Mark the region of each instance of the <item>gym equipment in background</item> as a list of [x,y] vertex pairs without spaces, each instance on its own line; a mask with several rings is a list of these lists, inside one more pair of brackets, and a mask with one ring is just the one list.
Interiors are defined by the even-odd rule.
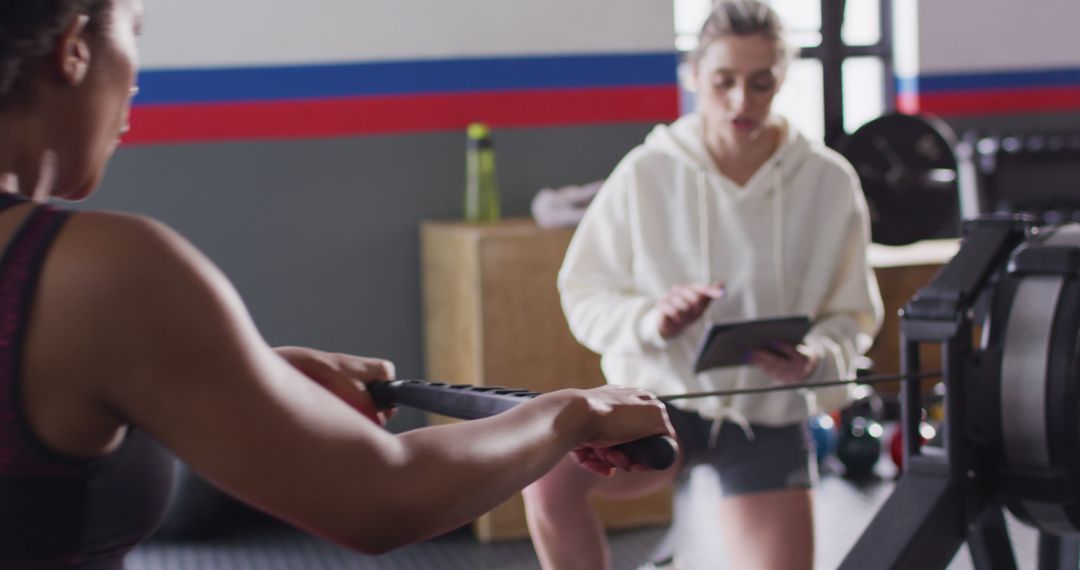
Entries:
[[970,131],[965,133],[956,148],[959,165],[962,212],[965,218],[988,213],[1031,213],[1040,223],[1055,224],[1080,220],[1080,132],[1058,132],[1015,134],[999,134]]
[[829,414],[821,414],[810,418],[808,423],[809,430],[815,446],[816,459],[820,465],[829,456],[835,453],[838,439],[838,429],[835,421]]
[[[904,437],[902,429],[896,429],[889,440],[889,451],[891,460],[897,468],[898,473],[902,473],[904,466],[904,459],[903,455],[904,451]],[[927,445],[938,436],[939,431],[933,425],[926,421],[921,421],[919,428],[920,441],[922,445]]]
[[[919,432],[924,402],[921,383],[909,378],[901,382],[904,471],[890,496],[842,563],[841,569],[945,568],[965,541],[977,569],[1016,569],[1016,564],[1003,515],[1003,507],[1039,531],[1040,569],[1077,569],[1080,556],[1080,427],[1077,422],[1080,396],[1080,223],[1038,228],[1030,216],[991,216],[965,222],[965,238],[958,254],[906,306],[901,317],[901,353],[904,373],[916,375],[920,369],[920,343],[934,343],[942,346],[945,415],[941,448],[923,446]],[[972,321],[977,303],[988,305],[980,340],[974,338]]]
[[[863,384],[854,389],[852,402],[840,411],[840,422],[845,423],[856,417],[866,417],[881,422],[885,417],[885,404],[881,396],[877,394],[871,384]],[[877,375],[864,374],[860,377],[874,379]]]
[[838,143],[837,149],[854,167],[859,177],[870,211],[872,241],[887,245],[904,245],[927,239],[957,237],[960,229],[960,205],[957,181],[958,162],[954,150],[956,137],[946,124],[934,118],[893,113],[884,115],[865,124]]
[[841,426],[836,453],[837,457],[844,466],[844,476],[850,479],[858,479],[870,476],[882,453],[883,428],[878,422],[868,416],[854,416],[848,420]]

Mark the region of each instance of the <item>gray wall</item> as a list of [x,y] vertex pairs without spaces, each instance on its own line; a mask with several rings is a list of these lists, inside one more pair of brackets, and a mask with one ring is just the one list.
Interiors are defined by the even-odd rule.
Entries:
[[[160,219],[185,235],[225,271],[242,295],[265,338],[273,345],[293,344],[388,358],[396,362],[399,378],[415,378],[423,376],[418,227],[423,219],[460,218],[464,175],[464,133],[451,133],[297,141],[222,143],[122,148],[114,159],[100,190],[81,207],[142,213]],[[535,191],[543,187],[585,182],[605,177],[624,154],[641,140],[652,125],[613,125],[495,131],[496,159],[505,216],[526,216]],[[405,409],[390,427],[398,431],[422,424],[422,415]]]

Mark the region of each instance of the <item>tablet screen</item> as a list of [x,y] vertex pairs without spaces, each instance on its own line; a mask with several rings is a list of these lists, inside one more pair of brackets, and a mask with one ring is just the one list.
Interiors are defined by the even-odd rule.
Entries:
[[783,317],[716,323],[707,332],[699,350],[695,365],[695,373],[718,367],[745,365],[748,354],[755,349],[768,349],[775,343],[799,344],[812,326],[810,319],[804,315],[796,315]]

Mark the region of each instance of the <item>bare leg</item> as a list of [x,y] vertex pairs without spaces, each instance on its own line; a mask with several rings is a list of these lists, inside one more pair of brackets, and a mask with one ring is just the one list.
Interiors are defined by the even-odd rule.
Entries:
[[612,498],[630,498],[646,494],[670,482],[678,471],[677,466],[662,472],[636,473],[620,473],[611,478],[606,479],[586,471],[566,458],[546,475],[525,489],[524,494],[528,524],[533,544],[543,568],[554,570],[600,570],[610,567],[610,556],[606,535],[600,520],[588,500],[589,496],[596,495]]
[[775,491],[735,496],[721,500],[720,513],[727,548],[733,568],[752,570],[804,570],[813,568],[814,552],[811,494],[809,489],[786,489]]

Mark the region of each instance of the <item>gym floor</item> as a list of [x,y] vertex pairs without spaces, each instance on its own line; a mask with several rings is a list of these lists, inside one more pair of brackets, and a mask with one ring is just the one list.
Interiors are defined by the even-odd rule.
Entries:
[[[531,570],[540,568],[530,543],[524,540],[484,545],[476,541],[467,528],[375,558],[354,553],[277,523],[261,520],[218,539],[193,542],[181,542],[152,539],[133,552],[126,563],[129,570],[264,570],[469,569]],[[817,532],[816,569],[835,569],[893,488],[893,466],[884,460],[879,463],[877,477],[856,484],[837,475],[826,464],[814,505]],[[680,525],[687,529],[672,546],[677,553],[679,570],[727,568],[721,542],[715,538],[721,531],[709,508],[717,500],[711,472],[701,469],[693,474],[691,496],[680,506]],[[667,528],[657,527],[612,534],[613,569],[635,569],[668,550]],[[1036,533],[1009,516],[1007,522],[1020,569],[1036,568]],[[967,549],[962,549],[948,569],[963,570],[973,568]]]

